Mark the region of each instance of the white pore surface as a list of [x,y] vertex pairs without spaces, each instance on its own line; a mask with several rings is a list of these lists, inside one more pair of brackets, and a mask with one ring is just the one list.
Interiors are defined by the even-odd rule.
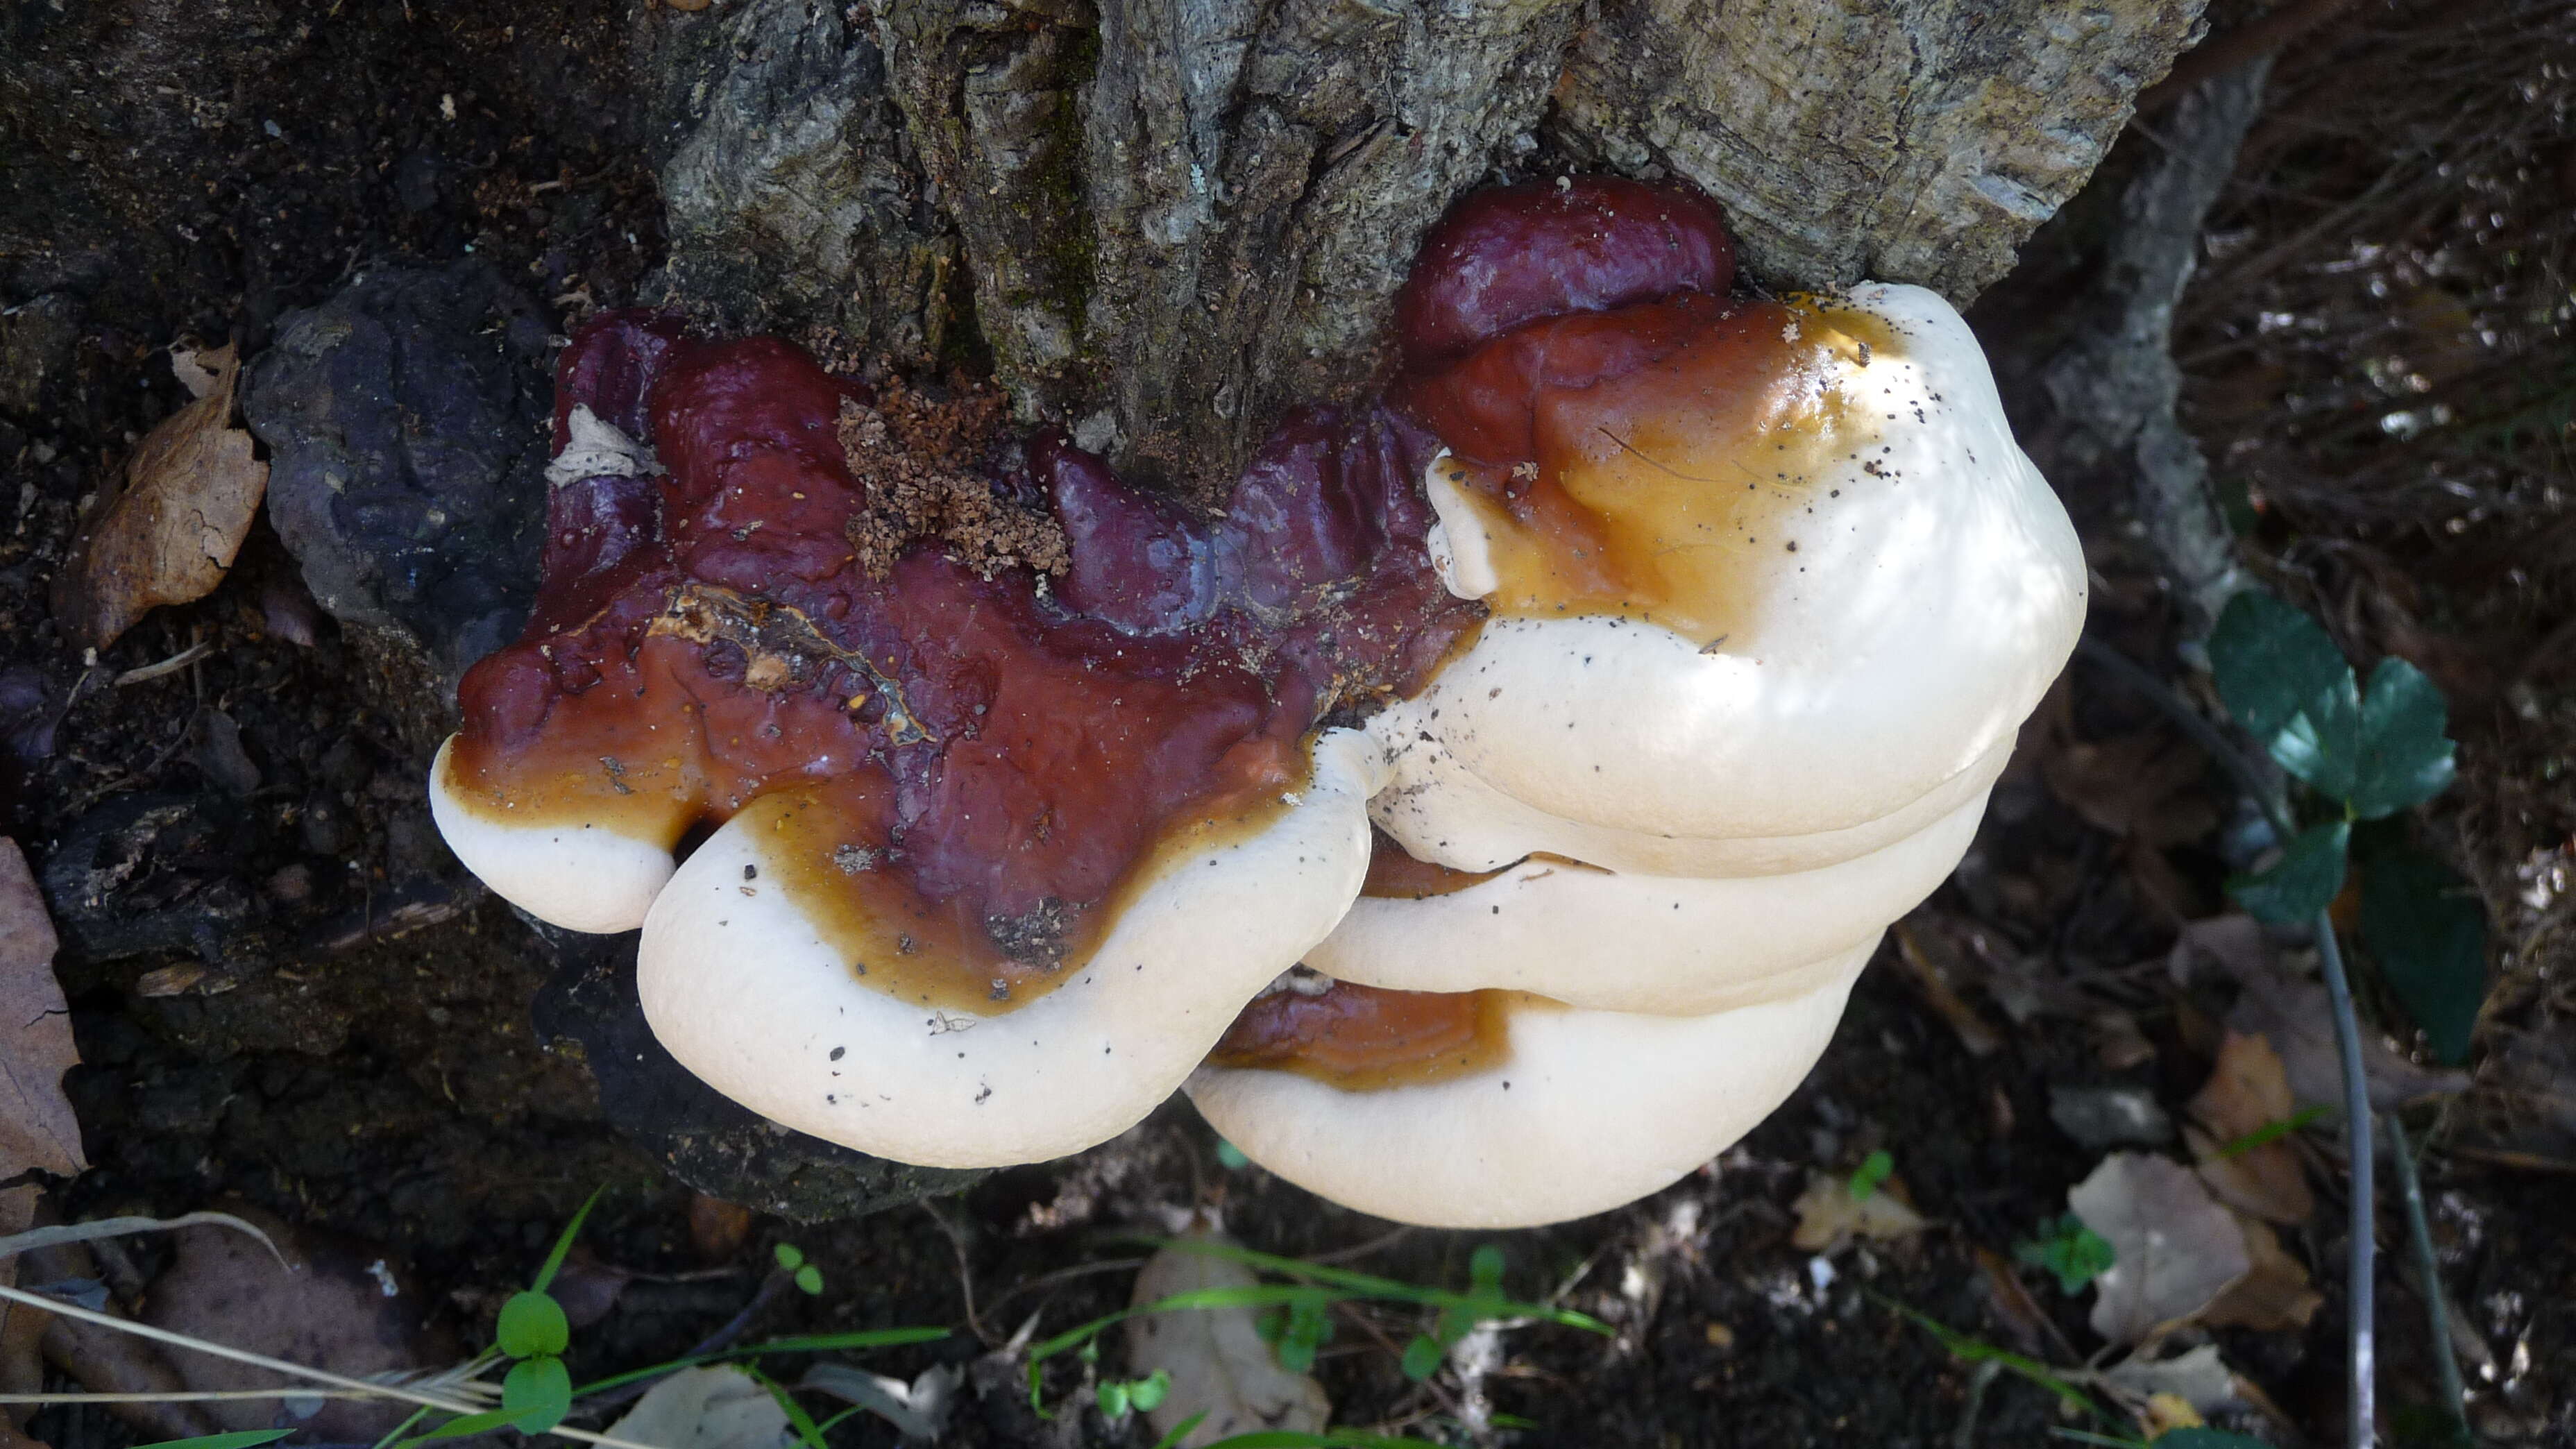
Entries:
[[[2084,617],[2086,575],[2078,541],[2055,495],[2013,442],[1983,356],[1963,320],[1936,295],[1918,287],[1862,284],[1846,301],[1884,320],[1903,340],[1899,353],[1845,373],[1844,385],[1863,406],[1885,400],[1883,436],[1860,458],[1812,481],[1814,513],[1795,527],[1799,552],[1770,558],[1771,576],[1751,619],[1712,648],[1658,626],[1609,617],[1490,620],[1470,652],[1443,671],[1421,701],[1438,712],[1438,733],[1463,765],[1502,791],[1558,816],[1640,832],[1712,837],[1797,835],[1851,828],[1925,795],[2010,739],[2069,655]],[[1477,554],[1475,513],[1457,507],[1441,513],[1452,566]]]
[[1532,859],[1461,891],[1418,899],[1361,897],[1329,936],[1306,954],[1305,964],[1337,979],[1390,989],[1451,992],[1497,987],[1532,992],[1580,1007],[1665,1014],[1699,1014],[1802,992],[1810,969],[1869,940],[1931,893],[1956,865],[1976,833],[1986,803],[1983,792],[1924,830],[1853,860],[1809,871],[1724,879],[1618,874]]
[[448,768],[453,736],[441,745],[430,772],[429,798],[435,824],[458,859],[497,894],[542,920],[570,930],[611,934],[637,928],[674,871],[672,854],[657,843],[623,835],[601,825],[582,823],[514,825],[472,809],[448,787]]
[[1438,1227],[1507,1228],[1565,1221],[1622,1205],[1673,1183],[1733,1143],[1783,1101],[1820,1057],[1874,939],[1845,958],[1844,968],[1795,997],[1708,1015],[1679,1017],[1584,1010],[1522,1010],[1512,1014],[1510,1058],[1489,1071],[1422,1086],[1353,1093],[1283,1071],[1202,1068],[1186,1088],[1209,1124],[1261,1165],[1323,1197],[1395,1221]]
[[1177,1088],[1256,993],[1328,932],[1360,889],[1370,848],[1363,801],[1383,781],[1382,751],[1365,733],[1341,729],[1316,741],[1314,775],[1289,809],[1262,834],[1175,863],[1130,903],[1089,961],[1052,992],[1005,1014],[976,1016],[911,1005],[864,985],[783,891],[745,880],[744,867],[763,865],[756,825],[767,816],[757,803],[716,832],[681,868],[645,920],[637,974],[644,1011],[657,1037],[684,1066],[731,1098],[787,1126],[872,1154],[921,1165],[990,1168],[1052,1159],[1099,1143],[1130,1127]]
[[1841,829],[1798,835],[1717,838],[1642,832],[1565,819],[1507,795],[1462,766],[1438,737],[1422,727],[1425,707],[1417,701],[1396,704],[1369,722],[1393,754],[1392,783],[1369,802],[1373,821],[1417,859],[1471,872],[1500,869],[1539,851],[1615,870],[1665,876],[1747,876],[1806,871],[1862,856],[1913,835],[1986,794],[2011,758],[2013,740],[2002,740],[1965,771],[1875,819]]

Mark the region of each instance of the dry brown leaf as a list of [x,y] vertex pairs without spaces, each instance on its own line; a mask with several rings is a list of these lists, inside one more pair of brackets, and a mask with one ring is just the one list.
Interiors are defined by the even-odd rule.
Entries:
[[2230,1031],[2222,1044],[2210,1078],[2186,1108],[2203,1130],[2186,1129],[2185,1135],[2198,1161],[2200,1174],[2223,1202],[2274,1222],[2302,1222],[2313,1212],[2314,1202],[2295,1149],[2288,1141],[2277,1139],[2224,1156],[2226,1147],[2268,1126],[2289,1120],[2297,1109],[2281,1060],[2265,1037]]
[[2051,741],[2041,757],[2042,772],[2051,792],[2088,822],[2109,833],[2157,847],[2199,839],[2218,824],[2217,812],[2200,785],[2207,773],[2207,760],[2196,748],[2158,727],[2100,742],[2062,737]]
[[757,1217],[752,1210],[703,1193],[692,1194],[687,1213],[692,1244],[701,1262],[712,1265],[729,1262],[747,1239]]
[[[450,1337],[426,1329],[430,1306],[408,1287],[405,1265],[382,1249],[323,1232],[295,1229],[271,1215],[240,1206],[231,1210],[263,1229],[284,1255],[284,1263],[256,1238],[213,1225],[188,1226],[170,1235],[176,1258],[153,1282],[140,1317],[157,1327],[219,1341],[258,1353],[354,1377],[434,1367],[455,1357]],[[332,1442],[373,1441],[403,1417],[404,1405],[334,1400],[306,1423],[313,1438]],[[274,1373],[205,1354],[177,1354],[176,1365],[191,1391],[273,1388],[287,1381]],[[268,1428],[274,1401],[236,1400],[206,1406],[224,1430]]]
[[1794,1246],[1809,1252],[1828,1251],[1856,1238],[1878,1241],[1896,1241],[1913,1236],[1925,1227],[1928,1221],[1908,1204],[1883,1188],[1856,1200],[1847,1180],[1812,1173],[1809,1185],[1792,1206],[1799,1219],[1791,1239]]
[[[2242,1404],[2235,1376],[2214,1345],[2206,1344],[2161,1361],[2134,1356],[2103,1372],[2105,1384],[2136,1399],[2149,1400],[2169,1396],[2197,1416]],[[2190,1427],[2177,1419],[2164,1428]]]
[[155,427],[137,446],[123,469],[122,486],[88,515],[73,554],[54,584],[54,610],[67,635],[77,644],[95,648],[109,644],[153,607],[201,599],[221,582],[247,534],[265,491],[269,466],[255,457],[252,435],[232,423],[239,364],[229,347],[196,358],[215,378],[205,394]]
[[1918,930],[1915,917],[1897,922],[1890,930],[1899,947],[1899,959],[1939,1015],[1949,1024],[1971,1056],[1988,1056],[2001,1047],[2000,1037],[1957,992],[1952,982],[1961,973],[1957,950],[1927,918]]
[[2168,954],[2168,969],[2176,985],[2188,985],[2199,966],[2204,962],[2216,965],[2229,977],[2241,980],[2272,970],[2276,954],[2260,922],[2246,914],[2233,912],[2185,923]]
[[2323,1301],[2321,1295],[2312,1288],[2306,1267],[2282,1248],[2274,1228],[2257,1218],[2241,1213],[2236,1215],[2251,1268],[2200,1315],[2200,1321],[2211,1326],[2239,1326],[2267,1332],[2305,1327]]
[[60,1084],[63,1073],[79,1062],[65,1000],[51,968],[58,942],[39,890],[15,841],[0,837],[0,1181],[35,1169],[59,1176],[75,1176],[86,1168],[78,1123]]
[[[1245,1306],[1148,1314],[1130,1320],[1125,1330],[1129,1371],[1141,1379],[1161,1369],[1171,1374],[1168,1394],[1147,1414],[1156,1436],[1170,1436],[1184,1421],[1204,1411],[1206,1417],[1180,1444],[1202,1446],[1233,1435],[1269,1430],[1319,1433],[1330,1418],[1330,1403],[1320,1383],[1282,1368],[1269,1344],[1260,1337],[1255,1311]],[[1155,1254],[1138,1273],[1131,1302],[1139,1307],[1182,1292],[1255,1287],[1258,1279],[1250,1269],[1228,1258],[1168,1246]],[[1197,1241],[1226,1241],[1211,1229],[1197,1228],[1184,1236]]]
[[[2228,1018],[2230,1030],[2263,1034],[2278,1054],[2297,1106],[2320,1106],[2339,1119],[2343,1100],[2340,1068],[2327,991],[2323,985],[2278,975],[2254,978]],[[2470,1079],[2464,1071],[2425,1070],[2392,1049],[2375,1033],[2366,1029],[2361,1043],[2364,1074],[2372,1107],[2382,1111],[2469,1089]]]
[[2160,1156],[2123,1152],[2108,1155],[2085,1181],[2069,1191],[2068,1203],[2085,1225],[2112,1245],[2116,1260],[2096,1278],[2097,1299],[2089,1321],[2097,1333],[2115,1343],[2139,1343],[2165,1326],[2193,1318],[2251,1267],[2244,1237],[2234,1217],[2216,1202],[2191,1170]]

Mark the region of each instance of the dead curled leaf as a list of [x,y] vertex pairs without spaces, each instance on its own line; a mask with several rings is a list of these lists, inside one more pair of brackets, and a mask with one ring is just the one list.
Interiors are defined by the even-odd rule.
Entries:
[[[1330,1418],[1330,1402],[1315,1379],[1285,1370],[1259,1333],[1256,1315],[1247,1307],[1150,1313],[1129,1321],[1125,1331],[1129,1371],[1140,1378],[1165,1369],[1172,1379],[1168,1394],[1147,1414],[1157,1437],[1168,1436],[1195,1414],[1207,1415],[1180,1445],[1204,1446],[1233,1435],[1262,1431],[1320,1432]],[[1259,1281],[1251,1270],[1232,1260],[1182,1247],[1164,1247],[1139,1270],[1131,1301],[1139,1307],[1182,1292],[1252,1287]],[[1197,1240],[1224,1240],[1204,1227],[1186,1235]]]
[[54,613],[73,643],[92,648],[105,647],[154,607],[201,599],[222,581],[249,530],[265,492],[269,466],[255,457],[252,435],[232,422],[240,367],[230,347],[199,355],[195,363],[212,376],[203,395],[159,424],[138,444],[124,466],[121,485],[88,514],[72,555],[53,586]]
[[2324,1299],[2312,1286],[2306,1267],[2284,1249],[2274,1228],[2259,1219],[2241,1213],[2237,1215],[2250,1268],[2199,1315],[2199,1322],[2213,1326],[2236,1326],[2265,1331],[2304,1328]]
[[2107,1155],[2092,1174],[2068,1193],[2069,1205],[2086,1226],[2113,1245],[2116,1261],[2095,1280],[2097,1299],[2089,1319],[2096,1332],[2114,1343],[2135,1344],[2164,1328],[2195,1317],[2252,1267],[2244,1233],[2233,1215],[2216,1203],[2192,1171],[2162,1156],[2121,1152]]
[[0,1181],[34,1169],[69,1178],[86,1169],[78,1123],[60,1084],[63,1073],[78,1063],[66,1002],[51,968],[58,942],[39,890],[15,841],[0,837]]
[[[2105,1371],[2102,1377],[2107,1386],[2137,1399],[2149,1401],[2170,1394],[2197,1415],[2243,1404],[2236,1376],[2224,1362],[2216,1345],[2203,1344],[2175,1357],[2158,1361],[2134,1356]],[[2180,1422],[2169,1422],[2166,1427],[2188,1427]]]
[[764,1385],[736,1366],[685,1367],[659,1381],[625,1414],[608,1428],[611,1437],[660,1449],[779,1449],[794,1442],[795,1434],[782,1407]]
[[[2168,958],[2168,969],[2177,985],[2187,985],[2204,966],[2214,966],[2240,986],[2241,993],[2225,1024],[2233,1032],[2263,1036],[2278,1055],[2296,1107],[2318,1106],[2339,1119],[2343,1102],[2339,1062],[2325,986],[2294,974],[2263,927],[2248,916],[2232,913],[2187,923],[2180,932]],[[2376,1033],[2365,1033],[2362,1043],[2364,1073],[2373,1107],[2384,1111],[2431,1097],[2465,1092],[2471,1081],[2465,1072],[2422,1069],[2388,1046]]]
[[2273,1222],[2304,1222],[2315,1204],[2293,1144],[2278,1139],[2228,1152],[2229,1147],[2268,1127],[2291,1120],[2297,1108],[2280,1058],[2265,1037],[2230,1031],[2222,1044],[2209,1079],[2186,1109],[2199,1126],[2184,1128],[2202,1177],[2224,1203]]

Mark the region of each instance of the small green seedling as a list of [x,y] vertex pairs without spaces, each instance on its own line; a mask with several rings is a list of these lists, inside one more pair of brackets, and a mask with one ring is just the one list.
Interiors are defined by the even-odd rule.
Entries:
[[799,1248],[792,1244],[780,1243],[774,1248],[773,1256],[778,1268],[791,1274],[795,1286],[809,1296],[819,1296],[824,1290],[824,1280],[819,1267],[809,1262]]
[[2056,1278],[2063,1294],[2073,1297],[2116,1262],[2116,1252],[2112,1244],[2085,1225],[2077,1215],[2070,1213],[2061,1215],[2053,1224],[2043,1224],[2042,1236],[2015,1244],[2014,1253],[2019,1262],[2048,1269]]
[[[450,1438],[506,1426],[531,1434],[553,1429],[570,1410],[573,1384],[561,1356],[569,1345],[569,1324],[563,1310],[547,1291],[600,1194],[595,1190],[564,1228],[529,1287],[506,1300],[496,1324],[494,1349],[515,1361],[503,1377],[501,1409],[459,1418],[418,1437],[422,1440]],[[479,1420],[492,1421],[460,1429]]]
[[2485,985],[2485,917],[2482,908],[2448,867],[2408,841],[2390,817],[2439,796],[2455,778],[2455,744],[2447,735],[2447,706],[2436,684],[2407,661],[2386,657],[2372,670],[2365,687],[2326,631],[2301,609],[2250,590],[2230,600],[2207,645],[2215,683],[2228,711],[2308,793],[2290,823],[2309,822],[2282,842],[2280,857],[2265,870],[2231,879],[2227,889],[2250,914],[2273,923],[2311,923],[2339,896],[2355,862],[2360,866],[2360,934],[2383,978],[2444,1062],[2464,1061]]
[[1415,1336],[1408,1344],[1402,1357],[1402,1370],[1409,1379],[1418,1382],[1427,1381],[1443,1364],[1450,1349],[1483,1322],[1509,1314],[1485,1311],[1489,1305],[1503,1304],[1501,1282],[1506,1263],[1501,1247],[1488,1243],[1475,1249],[1470,1260],[1469,1300],[1441,1307],[1431,1332]]
[[1876,1194],[1881,1185],[1892,1175],[1894,1166],[1892,1154],[1884,1148],[1870,1152],[1849,1179],[1848,1188],[1852,1201],[1865,1201]]
[[1257,1320],[1256,1329],[1271,1346],[1281,1367],[1293,1373],[1305,1373],[1313,1366],[1319,1348],[1333,1336],[1334,1326],[1330,1310],[1335,1297],[1329,1290],[1315,1289],[1290,1301]]
[[1161,1404],[1171,1391],[1171,1376],[1168,1370],[1158,1368],[1148,1377],[1132,1380],[1112,1380],[1101,1383],[1096,1390],[1096,1401],[1103,1415],[1113,1421],[1122,1419],[1131,1412],[1150,1412]]

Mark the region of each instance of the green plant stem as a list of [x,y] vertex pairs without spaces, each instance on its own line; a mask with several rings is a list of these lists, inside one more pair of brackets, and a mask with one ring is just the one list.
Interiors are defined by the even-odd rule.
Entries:
[[2418,1171],[2399,1115],[2393,1111],[2385,1118],[2394,1168],[2400,1186],[2417,1267],[2427,1305],[2431,1342],[2446,1413],[2461,1445],[2475,1442],[2465,1411],[2465,1392],[2451,1338],[2449,1308],[2431,1238]]
[[[2349,1318],[2348,1349],[2348,1442],[2352,1449],[2369,1449],[2375,1442],[2375,1214],[2372,1115],[2361,1058],[2359,1025],[2337,936],[2329,912],[2319,912],[2314,924],[2331,1010],[2343,1088],[2350,1181],[2348,1280]],[[2116,677],[2157,708],[2226,770],[2264,813],[2284,844],[2296,833],[2277,783],[2266,778],[2223,734],[2160,678],[2096,638],[2087,634],[2079,639],[2078,655]]]

